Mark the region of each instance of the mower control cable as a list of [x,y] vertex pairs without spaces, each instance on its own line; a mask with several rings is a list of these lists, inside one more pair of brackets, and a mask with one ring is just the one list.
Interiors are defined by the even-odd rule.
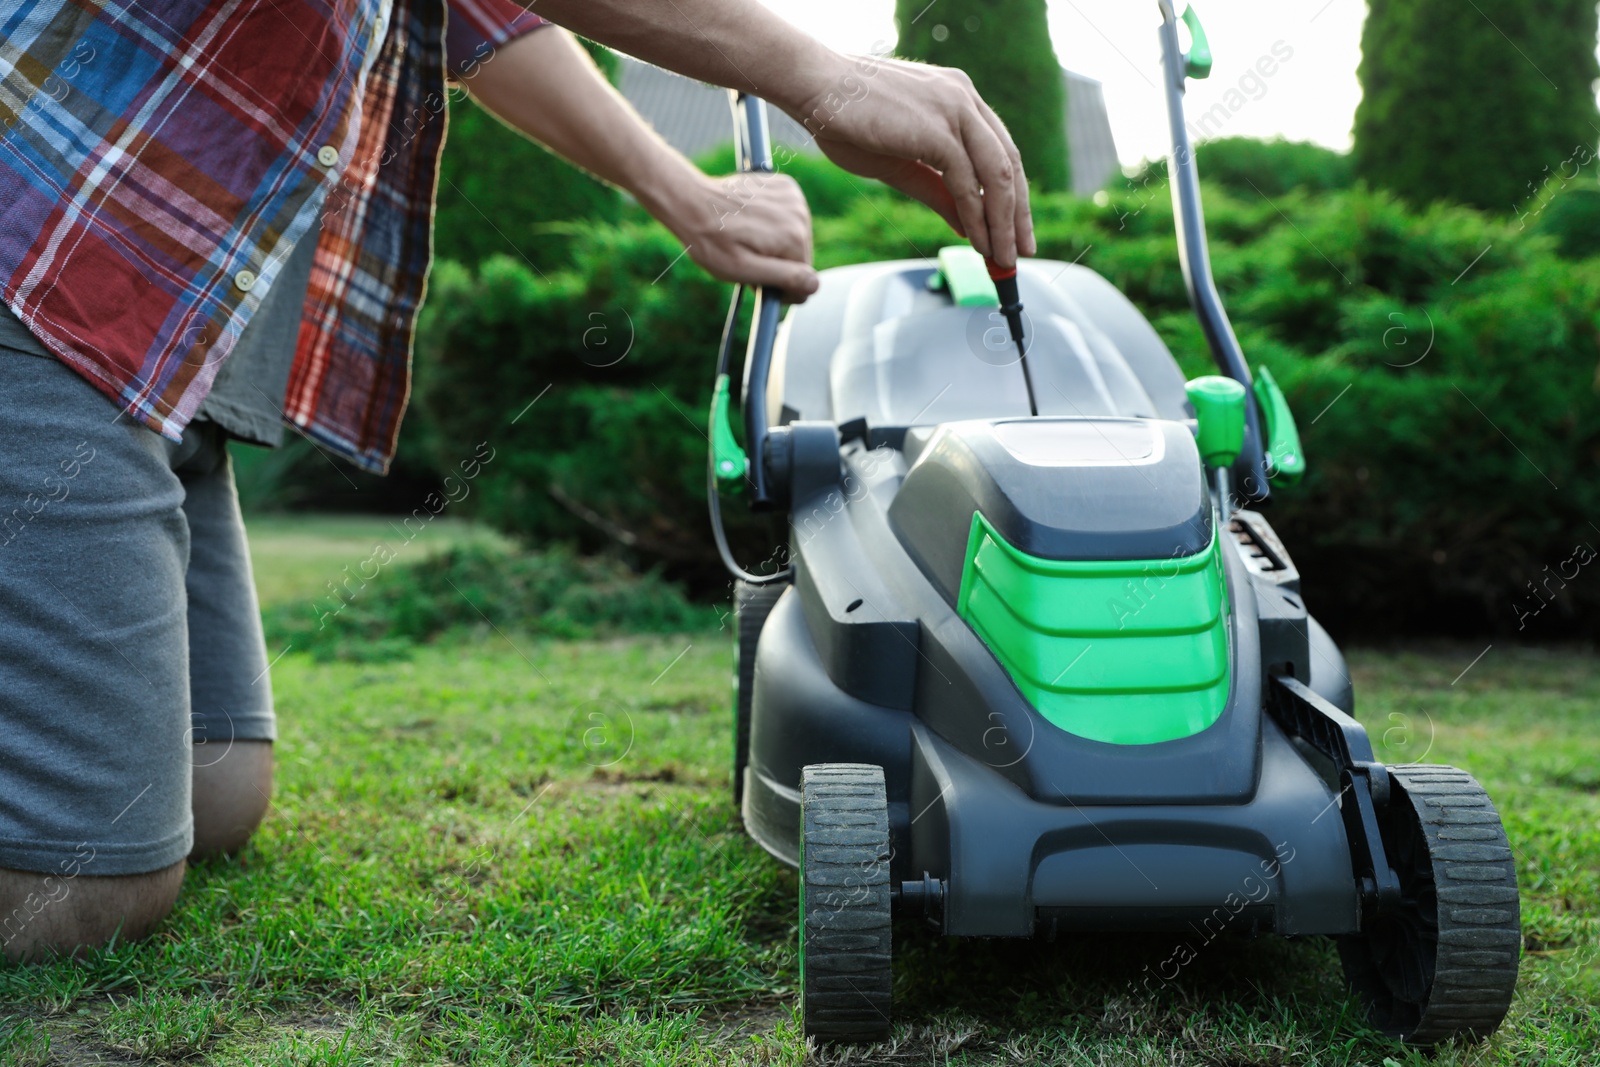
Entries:
[[[735,559],[727,538],[721,513],[719,477],[733,480],[749,478],[748,469],[751,464],[764,462],[763,455],[746,458],[736,444],[732,444],[731,432],[727,428],[728,384],[734,333],[743,299],[745,286],[735,285],[719,348],[710,424],[714,441],[721,442],[724,434],[728,438],[722,447],[713,447],[708,457],[707,474],[708,513],[716,547],[725,569],[735,578],[752,585],[765,585],[791,581],[794,575],[793,565],[789,564],[773,574],[759,575],[742,568]],[[737,464],[741,461],[745,470],[719,471],[720,464]]]
[[[742,480],[754,510],[768,510],[777,504],[768,463],[769,441],[766,389],[781,306],[781,294],[769,287],[755,287],[755,306],[741,390],[746,452],[734,437],[729,416],[733,339],[747,286],[735,285],[720,342],[710,413],[707,491],[709,518],[718,552],[725,569],[737,579],[753,585],[769,585],[793,580],[794,569],[791,563],[773,574],[761,575],[742,568],[735,559],[728,542],[721,513],[719,487],[722,482],[736,487]],[[774,171],[764,102],[753,96],[730,89],[729,98],[734,121],[737,170],[742,173]]]
[[1039,415],[1035,393],[1026,357],[1026,347],[1024,341],[1023,307],[1020,297],[1016,266],[1004,271],[991,259],[986,257],[984,261],[990,278],[994,284],[1000,306],[999,310],[1007,323],[1010,336],[1017,348],[1032,415]]

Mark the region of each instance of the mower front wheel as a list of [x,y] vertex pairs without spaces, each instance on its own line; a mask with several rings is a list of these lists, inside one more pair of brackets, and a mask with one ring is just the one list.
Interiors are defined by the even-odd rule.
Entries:
[[1401,896],[1399,907],[1373,921],[1362,933],[1340,939],[1339,948],[1347,979],[1366,1007],[1370,1023],[1385,1034],[1415,1045],[1430,1046],[1457,1038],[1481,1040],[1498,1028],[1510,1005],[1516,980],[1521,942],[1518,889],[1513,855],[1499,815],[1482,787],[1466,772],[1447,766],[1414,765],[1389,768],[1390,801],[1380,816],[1380,832],[1389,863],[1399,877]]
[[883,768],[865,764],[820,764],[803,768],[801,802],[799,951],[801,974],[801,1011],[804,1035],[826,1042],[882,1041],[890,1036],[892,936],[889,868],[890,850],[888,810]]

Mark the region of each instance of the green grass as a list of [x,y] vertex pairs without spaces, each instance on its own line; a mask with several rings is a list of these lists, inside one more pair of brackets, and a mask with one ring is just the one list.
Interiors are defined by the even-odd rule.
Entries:
[[[45,965],[0,968],[0,1063],[146,1062],[204,1064],[792,1064],[805,1058],[795,1019],[794,877],[747,839],[727,797],[729,636],[707,632],[575,643],[514,633],[455,636],[381,663],[318,660],[292,650],[273,668],[281,730],[276,808],[243,855],[192,869],[175,914],[152,940]],[[911,925],[897,939],[897,1038],[893,1045],[825,1056],[828,1062],[930,1064],[1591,1064],[1600,1048],[1600,685],[1589,654],[1496,647],[1452,685],[1479,648],[1356,653],[1361,715],[1391,761],[1451,761],[1474,771],[1498,800],[1519,857],[1527,951],[1512,1017],[1486,1048],[1445,1050],[1431,1061],[1373,1036],[1345,999],[1334,954],[1324,943],[1218,939],[1168,983],[1141,980],[1174,949],[1172,938],[1069,937],[1056,943],[946,942]],[[277,582],[281,559],[308,573],[303,557],[265,544],[257,555],[260,581]]]

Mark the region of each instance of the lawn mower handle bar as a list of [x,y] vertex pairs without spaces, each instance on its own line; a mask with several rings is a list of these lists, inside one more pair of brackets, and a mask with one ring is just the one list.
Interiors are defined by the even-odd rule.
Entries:
[[[1211,273],[1196,167],[1184,115],[1186,63],[1177,34],[1177,20],[1170,0],[1157,0],[1162,16],[1161,36],[1172,150],[1169,168],[1180,261],[1191,303],[1217,364],[1224,373],[1251,390],[1252,378]],[[767,405],[768,381],[782,304],[780,291],[766,286],[755,288],[755,307],[746,355],[742,393],[752,507],[765,510],[776,503],[767,463],[770,437]],[[741,173],[774,171],[765,101],[752,95],[730,91],[736,135],[737,166]],[[1239,483],[1245,497],[1264,503],[1270,494],[1261,418],[1256,403],[1245,403],[1245,433],[1239,463],[1247,469]]]
[[[749,461],[748,479],[752,507],[759,509],[771,508],[776,502],[772,477],[768,468],[769,434],[767,395],[773,351],[782,308],[781,291],[769,286],[759,286],[754,289],[755,303],[745,362],[742,392],[742,408]],[[769,173],[774,171],[766,105],[760,98],[748,94],[729,91],[733,106],[738,170],[742,173],[760,172]]]
[[1210,265],[1197,172],[1184,112],[1187,60],[1181,48],[1177,30],[1178,21],[1170,0],[1157,0],[1162,16],[1161,37],[1167,106],[1172,146],[1169,169],[1180,262],[1190,300],[1215,361],[1224,374],[1246,386],[1245,436],[1237,466],[1245,468],[1245,476],[1237,481],[1244,498],[1264,503],[1270,495],[1261,417],[1252,397],[1252,377],[1216,287]]

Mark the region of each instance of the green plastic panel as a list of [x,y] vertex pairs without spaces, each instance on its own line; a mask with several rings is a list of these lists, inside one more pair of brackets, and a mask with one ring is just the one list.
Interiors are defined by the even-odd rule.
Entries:
[[1263,416],[1269,464],[1270,478],[1273,483],[1292,486],[1302,480],[1306,469],[1306,461],[1295,420],[1285,397],[1269,370],[1264,366],[1258,366],[1254,386],[1255,396]]
[[938,252],[939,273],[929,282],[933,288],[946,287],[954,304],[961,306],[999,306],[999,298],[994,282],[989,276],[983,257],[971,246],[946,246]]
[[1218,539],[1197,555],[1145,561],[1054,561],[1031,556],[1006,543],[981,514],[974,514],[958,600],[958,613],[991,649],[1026,699],[1052,724],[1077,736],[1115,744],[1146,744],[1190,736],[1214,724],[1223,712],[1229,693],[1228,603]]

